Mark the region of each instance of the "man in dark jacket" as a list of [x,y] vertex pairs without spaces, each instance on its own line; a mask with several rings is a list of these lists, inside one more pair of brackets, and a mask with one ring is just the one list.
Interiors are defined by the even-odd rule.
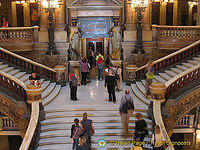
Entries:
[[130,95],[129,96],[130,92],[129,90],[125,90],[125,94],[121,99],[120,107],[119,108],[119,112],[121,116],[122,123],[123,129],[123,134],[128,134],[128,132],[129,118],[132,114],[134,109],[134,104],[133,99]]

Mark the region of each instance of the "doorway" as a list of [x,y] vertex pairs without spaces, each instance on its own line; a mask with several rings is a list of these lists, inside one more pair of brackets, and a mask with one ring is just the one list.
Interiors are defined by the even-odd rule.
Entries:
[[104,55],[104,38],[87,38],[87,58],[89,58],[89,57],[91,54],[90,48],[93,52],[95,57],[98,51],[99,52],[103,55]]

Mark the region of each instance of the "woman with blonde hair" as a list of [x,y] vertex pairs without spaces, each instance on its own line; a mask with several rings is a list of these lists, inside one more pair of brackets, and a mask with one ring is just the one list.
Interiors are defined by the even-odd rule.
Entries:
[[90,150],[90,149],[86,142],[86,137],[84,136],[83,135],[80,139],[79,143],[79,147],[78,150]]
[[149,61],[148,64],[147,68],[145,69],[147,70],[145,84],[146,94],[149,95],[150,95],[150,91],[149,87],[151,84],[154,77],[154,66],[153,68],[154,64],[153,61]]

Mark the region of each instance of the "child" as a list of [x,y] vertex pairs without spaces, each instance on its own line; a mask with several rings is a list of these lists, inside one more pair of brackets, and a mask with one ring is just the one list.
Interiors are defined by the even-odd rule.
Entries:
[[71,134],[70,138],[71,138],[73,144],[73,148],[71,149],[75,150],[73,149],[78,150],[79,138],[80,136],[82,131],[80,126],[79,125],[79,120],[76,118],[74,121],[74,123],[71,128]]

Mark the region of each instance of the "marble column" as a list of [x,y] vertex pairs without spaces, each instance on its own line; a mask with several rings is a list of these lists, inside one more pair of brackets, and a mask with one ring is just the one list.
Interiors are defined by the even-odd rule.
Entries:
[[192,12],[193,6],[189,6],[188,17],[188,25],[191,26],[192,24],[192,14],[193,16]]
[[162,2],[160,5],[160,25],[166,25],[166,7],[167,3],[166,2]]
[[64,0],[60,3],[62,4],[57,7],[59,8],[56,8],[55,15],[55,29],[58,30],[64,30],[66,21],[65,20],[65,13],[66,15],[65,10],[65,1]]
[[198,0],[197,11],[197,20],[196,24],[199,25],[200,25],[200,0]]
[[176,26],[178,25],[178,0],[175,0],[173,4],[173,25]]
[[150,30],[151,18],[150,20],[151,16],[151,13],[150,9],[151,11],[150,6],[152,4],[149,4],[145,10],[145,12],[143,14],[143,18],[144,30]]
[[24,14],[23,12],[24,16],[24,26],[30,26],[30,8],[27,3],[24,3],[23,6],[24,6],[23,8]]
[[13,22],[12,26],[17,26],[17,13],[16,6],[16,2],[13,2],[11,3],[12,7],[12,24]]
[[42,6],[43,0],[40,1],[41,11],[40,9],[41,14],[40,27],[41,27],[40,30],[47,30],[48,20],[48,13],[46,13],[43,4]]

